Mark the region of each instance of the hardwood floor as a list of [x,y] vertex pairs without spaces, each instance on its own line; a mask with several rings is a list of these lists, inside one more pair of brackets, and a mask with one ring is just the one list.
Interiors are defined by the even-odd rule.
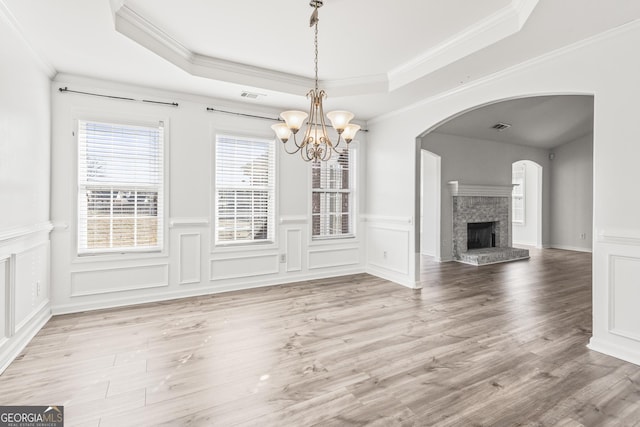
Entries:
[[66,426],[153,426],[157,425],[338,426],[640,426],[640,367],[586,349],[591,329],[591,255],[557,250],[532,251],[531,260],[477,267],[454,263],[439,264],[425,260],[422,271],[423,289],[417,292],[366,274],[102,311],[54,317],[0,378],[0,405],[65,405]]

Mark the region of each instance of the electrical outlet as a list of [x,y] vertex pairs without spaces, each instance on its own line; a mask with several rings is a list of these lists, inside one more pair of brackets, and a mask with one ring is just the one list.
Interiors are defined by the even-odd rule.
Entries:
[[280,263],[286,263],[286,254],[280,254]]
[[580,237],[582,240],[586,240],[586,233],[582,233],[581,232]]
[[387,252],[385,251],[383,251],[383,259],[387,259]]
[[40,281],[37,281],[36,284],[36,296],[40,296],[41,290],[41,286]]

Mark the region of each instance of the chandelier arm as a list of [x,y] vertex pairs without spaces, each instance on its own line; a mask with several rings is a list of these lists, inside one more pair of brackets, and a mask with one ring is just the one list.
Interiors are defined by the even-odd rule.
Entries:
[[297,143],[295,133],[293,136],[293,141],[296,148],[292,151],[289,151],[287,147],[288,147],[287,142],[291,141],[291,139],[290,139],[282,144],[284,149],[287,154],[294,154],[301,150],[302,146],[299,146]]
[[289,151],[287,148],[287,144],[285,143],[284,142],[283,147],[284,149],[287,154],[295,154],[299,151],[300,151],[302,147],[299,147],[292,151]]

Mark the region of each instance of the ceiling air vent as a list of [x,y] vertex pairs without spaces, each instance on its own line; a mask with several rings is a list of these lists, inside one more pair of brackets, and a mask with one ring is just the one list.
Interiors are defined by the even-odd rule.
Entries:
[[501,122],[492,126],[492,129],[494,129],[498,131],[502,131],[512,126],[510,125],[512,124],[502,123]]
[[241,94],[241,98],[242,97],[250,99],[256,99],[261,96],[266,96],[263,94],[245,91],[244,90]]

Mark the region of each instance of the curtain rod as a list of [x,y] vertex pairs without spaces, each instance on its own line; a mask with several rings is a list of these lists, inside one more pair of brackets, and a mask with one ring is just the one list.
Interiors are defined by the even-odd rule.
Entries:
[[172,106],[177,107],[180,105],[175,102],[167,102],[157,101],[142,99],[136,99],[132,98],[101,94],[81,91],[71,90],[66,87],[63,88],[59,88],[59,92],[63,93],[65,92],[81,94],[106,98],[122,100],[133,101],[156,104]]
[[[255,115],[243,113],[217,109],[215,108],[207,107],[206,110],[208,111],[221,113],[235,115],[245,117],[255,118],[267,120],[281,122],[285,122],[282,119],[258,115]],[[361,131],[368,132],[368,129],[361,129]],[[331,125],[327,125],[328,127],[332,127]]]

